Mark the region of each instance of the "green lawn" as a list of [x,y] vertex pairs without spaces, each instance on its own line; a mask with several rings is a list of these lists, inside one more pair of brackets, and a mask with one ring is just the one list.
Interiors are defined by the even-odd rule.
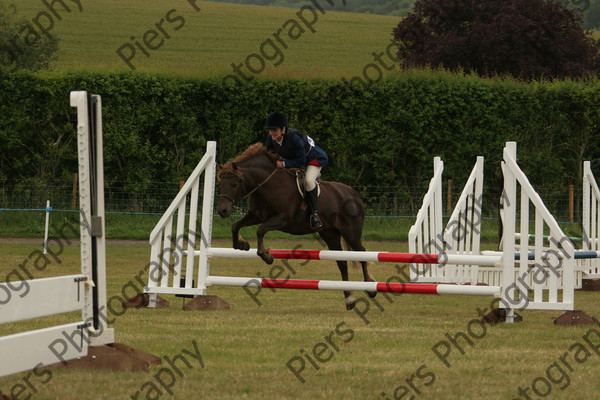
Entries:
[[[187,399],[392,399],[396,398],[439,399],[519,399],[518,387],[549,391],[548,399],[596,399],[600,384],[597,378],[600,359],[582,338],[591,327],[558,327],[551,321],[561,313],[556,311],[523,311],[524,323],[481,327],[477,308],[488,308],[492,298],[460,296],[377,295],[379,308],[370,300],[358,300],[362,316],[353,311],[345,311],[342,293],[262,289],[254,301],[242,288],[215,288],[208,291],[230,302],[230,311],[190,312],[181,310],[182,299],[166,296],[172,308],[129,310],[113,319],[117,341],[163,357],[193,352],[195,342],[204,366],[188,357],[190,368],[180,361],[182,376],[178,375],[170,390],[174,393],[160,398]],[[51,381],[46,375],[30,377],[32,399],[125,399],[141,390],[140,398],[154,398],[146,382],[153,382],[165,393],[154,377],[169,364],[164,362],[147,373],[90,372],[71,370],[53,371]],[[108,271],[108,297],[119,296],[124,285],[135,277],[149,260],[148,245],[109,245],[107,249]],[[271,268],[256,260],[237,262],[221,259],[212,261],[211,272],[216,275],[248,276],[267,275]],[[340,279],[334,262],[291,262],[298,279]],[[0,243],[0,276],[4,276],[39,245]],[[44,271],[33,271],[36,277],[75,273],[79,267],[79,248],[71,245],[61,256],[61,264],[49,264]],[[2,326],[3,335],[22,329],[72,321],[77,315],[70,315]],[[577,291],[576,306],[592,315],[600,315],[597,293]],[[368,249],[406,251],[406,242],[366,242]],[[24,384],[27,372],[0,379],[0,391],[9,392],[15,385]],[[305,248],[318,248],[316,241],[276,240],[268,243],[277,248],[291,248],[298,244]],[[372,271],[378,280],[399,274],[393,264],[377,264]],[[361,280],[360,270],[351,270],[351,279]],[[598,343],[600,338],[592,335],[592,343]],[[315,351],[323,361],[315,361]],[[306,382],[301,382],[291,369]],[[567,368],[561,358],[573,369]]]
[[[115,239],[126,239],[147,240],[152,230],[162,215],[158,215],[115,213],[106,213],[106,238]],[[39,238],[41,242],[44,236],[45,222],[45,211],[15,211],[9,210],[0,212],[0,237]],[[364,221],[362,237],[367,240],[381,240],[406,241],[408,237],[408,231],[415,221],[415,217],[406,216],[396,217],[366,217]],[[78,237],[78,230],[68,230],[58,231],[63,227],[77,226],[78,213],[70,211],[58,211],[50,213],[49,224],[49,237],[61,236]],[[240,214],[223,219],[216,215],[213,219],[213,238],[226,239],[231,238],[231,226],[233,222],[240,218]],[[482,220],[481,236],[483,242],[497,241],[498,235],[498,218],[486,218]],[[578,224],[562,224],[562,229],[570,235],[581,235]],[[277,231],[268,232],[267,238],[294,238],[291,235]],[[245,236],[251,238],[255,236],[257,226],[244,228],[242,232]]]

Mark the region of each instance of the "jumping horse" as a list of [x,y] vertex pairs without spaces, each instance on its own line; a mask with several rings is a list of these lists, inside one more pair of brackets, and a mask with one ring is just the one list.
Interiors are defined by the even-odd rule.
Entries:
[[[260,224],[257,232],[257,254],[268,264],[272,264],[274,259],[271,253],[264,245],[264,237],[267,232],[277,230],[295,235],[303,235],[313,233],[309,224],[309,210],[297,188],[295,173],[289,170],[276,168],[278,156],[267,151],[263,144],[257,143],[247,148],[241,155],[221,167],[218,176],[220,192],[216,210],[222,218],[230,217],[234,205],[248,197],[248,210],[242,218],[232,224],[233,248],[248,251],[251,245],[239,236],[240,228]],[[365,251],[361,238],[364,218],[364,208],[358,193],[350,187],[341,183],[320,181],[319,214],[323,226],[317,231],[330,250],[342,250],[342,238],[346,243],[352,251]],[[348,281],[348,269],[346,261],[336,261],[344,281]],[[344,291],[347,310],[352,309],[356,303],[351,291]],[[361,262],[364,281],[376,281],[369,272],[367,262]],[[374,297],[377,292],[368,292],[369,296]]]

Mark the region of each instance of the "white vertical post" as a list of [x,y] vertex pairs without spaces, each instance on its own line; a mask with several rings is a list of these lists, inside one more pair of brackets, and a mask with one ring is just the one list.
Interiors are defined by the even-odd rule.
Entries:
[[[87,277],[88,281],[92,281],[92,267],[91,218],[90,168],[89,161],[90,156],[89,141],[89,126],[88,103],[87,92],[83,91],[71,92],[71,106],[77,107],[77,128],[78,160],[79,166],[78,170],[79,198],[79,208],[81,223],[80,232],[81,273]],[[90,285],[85,285],[84,296],[83,321],[89,321],[93,320],[93,295]]]
[[591,250],[596,248],[590,245],[590,239],[594,237],[591,231],[590,206],[591,202],[591,193],[589,179],[589,172],[591,174],[590,161],[584,161],[583,182],[583,206],[582,210],[583,240],[583,246],[582,246],[584,250]]
[[[435,220],[431,221],[433,229],[432,230],[432,235],[434,239],[439,246],[436,252],[440,253],[441,251],[438,249],[443,249],[444,244],[443,241],[443,217],[442,194],[442,178],[440,175],[438,189],[435,193],[434,204],[434,219]],[[441,158],[436,156],[434,159],[434,171],[437,171],[438,168],[443,168]]]
[[[499,216],[501,229],[498,248],[499,251],[503,251],[504,247],[503,242],[504,244],[504,232],[505,224],[504,226],[505,210],[505,188],[503,185],[503,190],[500,197],[499,202]],[[500,164],[502,176],[504,177],[504,182],[506,182],[506,174],[505,172],[506,164],[503,159]]]
[[[515,246],[516,196],[516,178],[510,166],[506,165],[503,169],[504,177],[504,193],[502,194],[504,214],[503,225],[503,267],[502,282],[501,303],[506,309],[506,323],[510,323],[514,322],[514,313],[515,291],[514,285],[515,279],[515,270],[514,266],[515,262],[514,256],[515,252]],[[516,142],[507,142],[503,154],[505,163],[507,159],[516,160]]]
[[166,225],[163,230],[163,240],[162,255],[161,259],[164,264],[162,270],[162,276],[160,284],[161,287],[169,287],[169,273],[172,271],[171,264],[172,228],[173,220],[172,216],[168,220]]
[[197,234],[197,219],[199,187],[199,176],[193,179],[193,183],[190,194],[190,205],[188,225],[188,253],[186,267],[186,271],[185,288],[192,288],[193,281],[195,260],[193,256],[195,249]]
[[480,254],[480,246],[482,226],[483,216],[483,190],[484,168],[484,156],[478,156],[476,162],[477,173],[475,181],[475,189],[474,193],[475,199],[475,205],[474,210],[479,214],[475,216],[477,219],[475,223],[472,227],[473,233],[473,246],[471,250],[473,254]]
[[[82,317],[84,321],[98,321],[99,324],[105,324],[104,320],[100,322],[99,312],[106,313],[106,270],[105,247],[104,183],[103,166],[102,115],[102,105],[100,96],[92,95],[88,98],[88,92],[82,91],[73,91],[70,96],[71,106],[77,108],[77,135],[79,168],[78,173],[79,182],[80,220],[80,243],[82,274],[88,278],[84,288],[84,305]],[[91,335],[91,345],[100,345],[114,342],[114,330],[106,326],[95,329],[93,322],[86,333],[100,331],[101,334]],[[90,127],[96,131],[95,142],[90,141]],[[92,99],[96,101],[96,108],[91,107],[88,99]],[[92,270],[95,263],[95,272]],[[94,289],[96,298],[94,301]],[[92,213],[92,202],[94,206]],[[90,117],[94,117],[90,122]]]
[[[181,279],[182,274],[181,274],[183,255],[184,231],[185,225],[186,203],[185,201],[182,201],[179,206],[177,212],[178,214],[176,222],[176,233],[175,240],[176,240],[174,252],[174,261],[173,276],[172,287],[180,287]],[[181,246],[179,245],[179,241],[181,241]]]
[[[96,124],[96,163],[95,167],[96,181],[96,195],[95,226],[96,270],[96,279],[97,303],[95,312],[108,314],[106,290],[107,285],[106,274],[106,250],[105,213],[104,173],[103,150],[103,130],[102,107],[102,100],[100,95],[93,95],[96,99],[97,103]],[[95,346],[114,343],[114,329],[105,326],[98,329],[102,334],[97,333],[91,337],[91,345]],[[105,321],[101,321],[100,324],[105,324]]]
[[[470,241],[471,246],[470,250],[472,254],[480,254],[481,249],[480,245],[482,228],[483,214],[483,190],[484,168],[484,156],[478,156],[476,160],[476,174],[474,192],[474,200],[473,219],[470,228],[472,236],[472,241]],[[475,286],[478,282],[479,270],[479,266],[474,265],[469,268],[471,275],[471,284]]]
[[212,141],[207,143],[207,154],[209,154],[210,159],[204,172],[204,184],[201,228],[200,237],[200,253],[198,277],[198,288],[201,289],[202,293],[206,295],[206,281],[210,272],[210,262],[208,256],[208,250],[211,246],[212,236],[212,229],[214,202],[215,181],[216,169],[216,142]]
[[45,212],[46,210],[45,227],[44,239],[43,248],[43,254],[47,254],[48,241],[49,229],[49,219],[51,210],[52,210],[50,206],[50,200],[47,200],[46,207]]
[[[530,200],[526,191],[522,189],[520,192],[520,233],[519,246],[520,252],[520,256],[518,260],[515,260],[519,267],[515,269],[521,279],[530,278],[528,262],[529,244],[529,229],[530,213],[529,208]],[[528,290],[521,285],[518,289],[519,295],[519,303],[528,302]],[[537,217],[542,218],[539,214],[538,210],[534,206],[534,217],[537,222]],[[542,249],[536,249],[536,251],[542,251]]]
[[[154,279],[154,276],[161,271],[161,263],[162,257],[160,257],[161,236],[159,234],[155,239],[151,241],[151,253],[149,267],[149,275],[147,288],[151,289],[158,286],[158,278]],[[148,308],[156,308],[158,297],[156,293],[149,293]]]

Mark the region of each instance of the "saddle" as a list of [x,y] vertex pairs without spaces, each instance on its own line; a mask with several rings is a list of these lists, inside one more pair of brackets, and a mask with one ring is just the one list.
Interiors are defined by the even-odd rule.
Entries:
[[[304,199],[305,197],[304,178],[305,174],[305,170],[303,169],[296,169],[294,173],[295,173],[297,186],[300,196]],[[316,181],[317,185],[317,196],[321,195],[320,194],[320,176],[319,176]]]

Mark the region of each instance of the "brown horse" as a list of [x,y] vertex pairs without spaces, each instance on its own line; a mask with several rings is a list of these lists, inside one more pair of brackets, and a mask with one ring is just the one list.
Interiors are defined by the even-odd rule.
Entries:
[[[278,156],[267,151],[263,144],[256,143],[244,151],[240,156],[224,165],[219,172],[220,192],[217,208],[219,215],[224,218],[231,215],[233,205],[249,196],[249,209],[241,219],[232,224],[233,248],[247,251],[251,248],[248,242],[240,238],[239,231],[243,227],[261,224],[257,231],[257,253],[268,265],[274,261],[269,249],[265,249],[263,240],[266,233],[274,229],[295,235],[309,234],[313,232],[309,225],[309,209],[298,192],[295,175],[288,170],[276,168]],[[330,250],[342,250],[341,238],[345,241],[350,249],[356,251],[365,251],[361,239],[364,216],[363,204],[357,192],[348,186],[335,182],[320,182],[319,213],[323,226],[318,232]],[[343,280],[348,281],[347,261],[336,261]],[[344,291],[347,310],[353,309],[355,302],[350,291]],[[361,262],[364,281],[375,281],[368,271],[368,263]],[[377,292],[368,292],[372,298]]]

